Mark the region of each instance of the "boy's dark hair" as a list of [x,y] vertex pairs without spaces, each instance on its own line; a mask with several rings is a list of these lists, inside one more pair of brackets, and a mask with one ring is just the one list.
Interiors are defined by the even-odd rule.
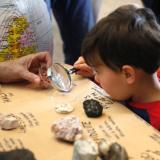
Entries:
[[156,16],[157,18],[157,20],[160,24],[160,0],[142,0],[143,3],[145,7],[147,7],[151,9],[152,9],[152,10]]
[[150,9],[146,8],[138,8],[133,5],[127,5],[120,7],[97,23],[93,29],[88,33],[83,42],[82,49],[82,54],[87,64],[92,65],[96,65],[98,58],[105,64],[112,69],[116,71],[121,70],[123,65],[130,65],[142,69],[146,72],[150,74],[154,73],[158,68],[160,64],[160,27],[156,21],[155,15]]

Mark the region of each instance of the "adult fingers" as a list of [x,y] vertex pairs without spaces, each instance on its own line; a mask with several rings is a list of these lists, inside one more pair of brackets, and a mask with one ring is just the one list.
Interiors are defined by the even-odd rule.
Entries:
[[28,71],[28,70],[24,71],[20,73],[21,78],[33,83],[39,84],[40,82],[40,77],[37,75],[33,73]]
[[35,58],[39,59],[38,60],[38,61],[43,62],[45,62],[47,65],[47,69],[50,65],[51,67],[52,61],[51,55],[47,52],[40,52],[38,53],[37,53]]

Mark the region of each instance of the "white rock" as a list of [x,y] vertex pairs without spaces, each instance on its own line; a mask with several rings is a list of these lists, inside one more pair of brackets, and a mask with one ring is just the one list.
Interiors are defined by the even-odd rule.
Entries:
[[14,117],[10,116],[4,116],[1,120],[0,124],[1,122],[1,128],[5,130],[9,130],[18,128],[19,126],[18,120]]
[[68,113],[72,112],[74,109],[74,107],[72,105],[65,103],[64,104],[60,104],[55,107],[56,112],[65,114]]
[[76,140],[81,138],[82,136],[83,131],[82,128],[81,123],[79,118],[75,116],[68,116],[63,118],[62,118],[54,122],[51,128],[52,131],[55,135],[55,137],[66,141],[72,142]]
[[73,153],[72,160],[96,160],[98,155],[98,150],[97,146],[94,142],[86,140],[77,140],[76,142],[75,140]]

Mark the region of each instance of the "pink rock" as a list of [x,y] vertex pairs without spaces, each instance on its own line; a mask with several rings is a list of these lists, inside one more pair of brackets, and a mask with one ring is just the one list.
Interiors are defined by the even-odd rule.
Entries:
[[68,116],[63,118],[62,118],[54,122],[51,129],[52,131],[55,135],[55,137],[66,141],[73,142],[76,140],[81,138],[82,136],[82,132],[83,132],[80,120],[78,117],[74,116]]

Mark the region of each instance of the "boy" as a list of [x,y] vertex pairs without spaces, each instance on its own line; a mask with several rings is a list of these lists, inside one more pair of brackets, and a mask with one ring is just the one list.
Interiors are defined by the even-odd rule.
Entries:
[[93,75],[93,71],[95,71],[95,79],[108,94],[113,98],[119,101],[125,101],[129,109],[130,109],[136,113],[148,122],[154,127],[160,130],[160,84],[156,72],[159,67],[160,63],[160,27],[156,21],[155,16],[151,10],[146,8],[139,8],[133,5],[127,5],[118,8],[113,12],[109,15],[101,20],[91,31],[86,37],[83,43],[82,48],[82,55],[74,65],[75,68],[79,69],[78,75],[79,74],[86,76],[89,74],[89,77]]

